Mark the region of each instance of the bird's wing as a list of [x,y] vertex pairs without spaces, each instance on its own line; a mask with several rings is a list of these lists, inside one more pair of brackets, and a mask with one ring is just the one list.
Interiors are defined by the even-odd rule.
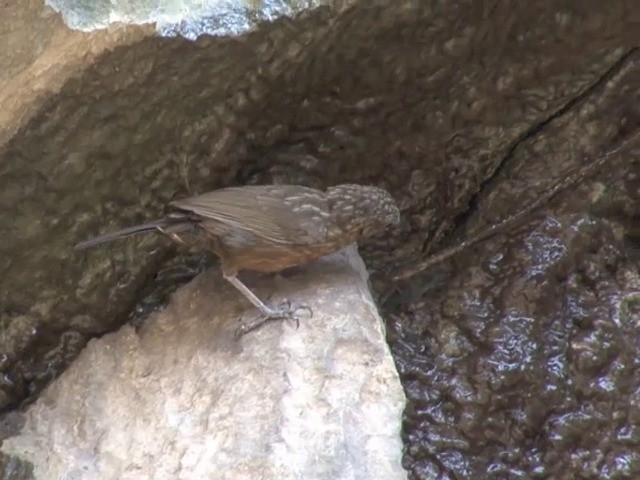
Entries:
[[176,208],[196,214],[251,233],[277,243],[287,243],[308,244],[324,240],[327,235],[327,226],[330,220],[329,208],[326,201],[324,192],[307,187],[290,185],[264,185],[226,188],[170,203]]

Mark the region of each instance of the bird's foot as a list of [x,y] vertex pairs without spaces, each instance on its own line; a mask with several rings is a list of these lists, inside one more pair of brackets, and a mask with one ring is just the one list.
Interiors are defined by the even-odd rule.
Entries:
[[294,321],[297,330],[302,312],[307,312],[309,318],[313,317],[313,310],[307,305],[292,306],[290,301],[284,299],[277,308],[267,308],[261,311],[261,315],[257,317],[244,322],[236,329],[235,336],[237,340],[244,335],[258,328],[269,321],[278,320]]

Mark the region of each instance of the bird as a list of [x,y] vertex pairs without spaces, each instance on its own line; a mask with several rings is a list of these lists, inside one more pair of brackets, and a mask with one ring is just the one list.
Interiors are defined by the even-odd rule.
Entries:
[[156,231],[166,235],[176,242],[200,250],[212,252],[219,258],[223,277],[249,300],[262,313],[259,319],[240,326],[235,336],[241,336],[269,320],[295,317],[295,311],[287,301],[277,307],[267,305],[237,277],[241,270],[271,273],[306,264],[366,238],[382,233],[400,223],[400,212],[394,198],[382,188],[357,184],[339,184],[321,190],[299,185],[254,185],[223,188],[195,196],[174,201],[169,204],[171,211],[163,218],[102,235],[76,244],[75,249],[85,249],[140,233]]

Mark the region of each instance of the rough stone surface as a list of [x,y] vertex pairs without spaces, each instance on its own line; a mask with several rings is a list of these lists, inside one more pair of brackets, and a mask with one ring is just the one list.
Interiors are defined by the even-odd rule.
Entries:
[[313,318],[301,320],[299,327],[281,322],[271,323],[237,341],[233,336],[239,318],[256,312],[211,269],[177,292],[165,310],[150,316],[139,333],[129,326],[90,342],[76,361],[26,412],[26,424],[20,436],[6,441],[2,449],[33,461],[37,479],[115,480],[142,479],[338,479],[387,480],[407,478],[401,464],[402,447],[400,432],[404,395],[384,335],[384,327],[369,292],[365,266],[353,247],[284,278],[260,282],[259,292],[277,303],[284,295],[313,307]]
[[120,45],[127,45],[153,33],[153,28],[146,26],[114,27],[108,30],[85,33],[69,30],[58,15],[41,0],[25,0],[18,2],[3,2],[0,8],[0,85],[0,146],[6,142],[21,126],[31,118],[51,95],[55,95],[71,77],[79,74],[90,65],[103,53]]

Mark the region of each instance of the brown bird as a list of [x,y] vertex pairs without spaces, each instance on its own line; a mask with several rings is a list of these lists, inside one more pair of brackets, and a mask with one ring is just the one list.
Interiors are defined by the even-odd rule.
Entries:
[[382,232],[400,221],[399,210],[393,198],[384,189],[354,184],[344,184],[331,187],[324,191],[297,185],[275,185],[230,187],[169,203],[176,211],[157,221],[130,227],[76,244],[75,249],[83,249],[142,232],[158,231],[167,235],[177,242],[193,247],[214,252],[220,259],[223,276],[260,310],[262,318],[250,325],[241,326],[238,333],[243,334],[271,319],[292,318],[295,313],[287,306],[275,308],[268,306],[237,278],[239,270],[251,270],[261,272],[275,272],[307,263],[336,251],[361,239]]

